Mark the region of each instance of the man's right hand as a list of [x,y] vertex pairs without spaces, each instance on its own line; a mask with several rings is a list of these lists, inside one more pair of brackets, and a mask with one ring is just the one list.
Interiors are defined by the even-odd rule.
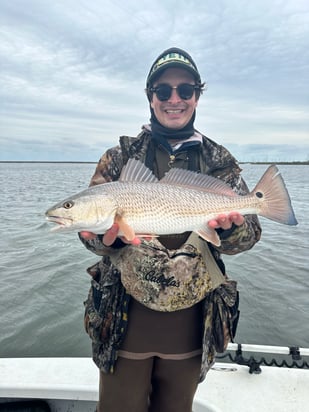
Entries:
[[[119,227],[118,223],[114,223],[109,230],[106,231],[103,237],[103,244],[106,246],[111,246],[115,241],[118,236],[119,231]],[[94,239],[97,235],[91,232],[85,231],[81,231],[80,234],[85,240],[89,240]],[[138,246],[141,242],[141,239],[137,237],[130,241],[128,241],[125,237],[121,236],[121,240],[125,243],[134,245]]]

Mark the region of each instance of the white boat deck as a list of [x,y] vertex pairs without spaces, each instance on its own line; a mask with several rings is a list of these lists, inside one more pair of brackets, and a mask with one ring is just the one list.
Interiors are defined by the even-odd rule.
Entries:
[[[218,362],[208,374],[205,381],[199,386],[196,396],[194,412],[253,412],[258,411],[277,412],[296,412],[309,411],[309,369],[292,369],[272,367],[261,367],[262,374],[249,374],[248,367]],[[63,400],[64,402],[75,400],[91,402],[92,408],[87,410],[95,411],[93,406],[98,397],[98,369],[90,358],[21,358],[9,359],[1,358],[0,363],[0,403],[2,398],[17,398]],[[74,409],[85,412],[87,407],[83,409]]]

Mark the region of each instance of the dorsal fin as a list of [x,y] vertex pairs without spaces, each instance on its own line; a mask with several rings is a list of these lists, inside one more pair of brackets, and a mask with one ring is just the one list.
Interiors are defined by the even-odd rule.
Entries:
[[119,181],[126,182],[140,182],[161,183],[186,187],[196,187],[200,190],[228,196],[237,196],[237,194],[225,183],[219,179],[211,176],[190,171],[183,169],[173,168],[165,174],[165,176],[159,181],[150,169],[145,166],[145,164],[140,161],[133,158],[130,158],[127,163],[122,169]]
[[139,160],[133,159],[135,158],[130,158],[127,163],[123,168],[120,175],[119,181],[126,182],[150,182],[154,183],[159,181],[158,180],[149,168],[148,168]]
[[218,194],[229,196],[237,196],[237,194],[233,191],[231,187],[219,179],[211,176],[183,169],[173,168],[159,181],[161,182],[187,187],[197,187],[201,190]]

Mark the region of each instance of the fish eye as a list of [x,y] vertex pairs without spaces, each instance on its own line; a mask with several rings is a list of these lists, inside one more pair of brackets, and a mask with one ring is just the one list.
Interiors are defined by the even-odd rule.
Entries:
[[264,196],[262,192],[256,192],[256,197],[261,198],[265,197]]
[[63,204],[63,206],[65,209],[69,209],[73,207],[74,206],[74,202],[71,200],[67,201]]

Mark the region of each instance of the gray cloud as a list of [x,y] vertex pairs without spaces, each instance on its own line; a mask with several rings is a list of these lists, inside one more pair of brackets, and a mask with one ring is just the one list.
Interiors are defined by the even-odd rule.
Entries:
[[[252,149],[260,159],[277,154],[279,146],[285,147],[279,155],[288,158],[294,152],[295,156],[308,158],[308,101],[309,59],[308,53],[309,25],[309,6],[307,1],[301,0],[247,2],[243,0],[199,1],[144,1],[140,4],[133,1],[97,1],[71,0],[47,2],[28,0],[27,5],[21,0],[2,0],[0,6],[1,40],[0,47],[0,95],[1,103],[0,122],[1,160],[48,160],[48,156],[53,160],[71,160],[96,159],[106,147],[117,143],[117,136],[123,134],[136,135],[149,117],[148,105],[143,90],[147,73],[154,58],[164,49],[174,45],[184,48],[192,54],[209,86],[198,107],[197,127],[215,140],[235,148],[242,157],[252,157]],[[248,144],[269,145],[265,152],[259,147]],[[275,149],[270,149],[269,144],[277,145]]]

